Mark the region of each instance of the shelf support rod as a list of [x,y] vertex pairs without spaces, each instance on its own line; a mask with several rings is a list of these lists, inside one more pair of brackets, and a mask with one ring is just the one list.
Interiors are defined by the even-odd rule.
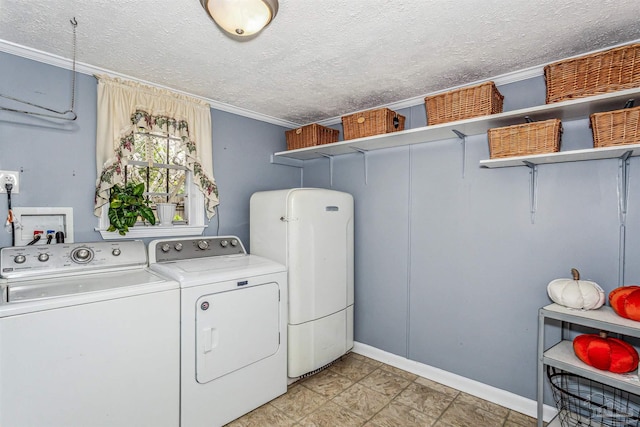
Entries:
[[330,186],[332,189],[333,185],[333,168],[334,156],[322,153],[319,153],[321,156],[329,159],[330,167]]
[[452,129],[452,132],[461,140],[462,150],[462,176],[463,180],[465,178],[466,162],[466,139],[467,135],[455,129]]
[[625,278],[626,238],[626,220],[628,204],[628,198],[630,159],[632,151],[628,151],[619,157],[618,190],[619,218],[620,223],[619,246],[619,262],[618,283],[618,287],[624,286]]
[[355,150],[362,154],[363,154],[364,166],[364,180],[366,186],[368,183],[368,154],[369,152],[370,151],[355,147],[351,147]]
[[537,183],[538,169],[538,165],[532,163],[528,161],[522,161],[529,169],[530,179],[530,187],[529,191],[530,201],[530,205],[531,223],[534,224],[535,222],[535,215],[537,207]]

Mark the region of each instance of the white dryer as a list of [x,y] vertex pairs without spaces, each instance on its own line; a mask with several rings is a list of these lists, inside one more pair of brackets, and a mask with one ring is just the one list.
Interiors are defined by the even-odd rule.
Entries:
[[287,388],[287,281],[286,267],[262,257],[247,254],[240,240],[234,236],[216,237],[178,238],[152,241],[149,245],[149,268],[180,283],[181,303],[181,427],[212,427],[224,425],[286,392]]

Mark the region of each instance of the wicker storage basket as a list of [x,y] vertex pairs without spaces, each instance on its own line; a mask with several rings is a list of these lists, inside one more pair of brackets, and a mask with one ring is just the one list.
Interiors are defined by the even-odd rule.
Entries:
[[432,125],[492,114],[501,113],[503,109],[503,97],[497,89],[493,82],[487,82],[481,84],[458,89],[435,95],[426,97],[425,101],[427,116],[427,124]]
[[616,91],[640,86],[640,43],[637,43],[579,57],[558,62],[545,66],[544,71],[547,89],[546,98],[546,103],[552,103],[569,99],[578,98]]
[[591,114],[590,119],[593,134],[594,148],[640,143],[640,107],[636,107],[613,111]]
[[[345,140],[360,138],[374,135],[394,132],[404,130],[405,122],[405,117],[387,108],[378,109],[365,111],[342,117],[343,132]],[[394,125],[394,119],[397,119],[396,123]]]
[[488,135],[490,154],[490,158],[500,158],[556,152],[560,150],[560,140],[562,129],[560,120],[556,119],[552,119],[544,121],[528,123],[505,127],[489,129]]
[[325,144],[333,143],[338,141],[339,130],[334,129],[322,126],[314,123],[303,127],[286,131],[287,150],[291,150]]

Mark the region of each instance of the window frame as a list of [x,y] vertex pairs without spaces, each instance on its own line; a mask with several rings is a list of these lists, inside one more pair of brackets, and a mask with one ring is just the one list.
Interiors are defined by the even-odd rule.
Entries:
[[[102,205],[101,215],[97,229],[104,240],[110,240],[157,237],[190,236],[201,235],[206,227],[205,220],[204,196],[200,190],[193,182],[193,172],[184,166],[186,179],[185,180],[184,211],[187,218],[187,224],[181,224],[168,226],[154,225],[138,222],[135,226],[130,228],[126,235],[120,235],[117,231],[111,232],[107,231],[110,225],[108,214],[109,204]],[[151,167],[164,168],[170,168],[183,169],[183,167],[176,165],[169,165],[162,163],[151,163],[135,160],[130,160],[126,163],[135,166],[143,166],[147,165]],[[169,134],[166,138],[173,138]]]

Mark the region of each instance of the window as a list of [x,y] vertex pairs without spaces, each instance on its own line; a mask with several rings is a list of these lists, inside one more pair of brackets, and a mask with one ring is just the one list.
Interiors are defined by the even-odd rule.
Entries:
[[[188,170],[169,165],[167,169],[164,164],[154,163],[149,169],[149,174],[152,183],[154,174],[167,176],[167,172],[172,176],[171,171],[180,171],[185,180],[172,188],[180,188],[173,198],[166,196],[173,191],[151,192],[147,191],[146,195],[151,202],[149,206],[153,208],[156,214],[156,226],[138,226],[144,224],[140,221],[135,227],[129,228],[129,232],[123,237],[116,232],[109,232],[105,230],[109,227],[108,210],[108,204],[103,205],[98,228],[98,230],[104,239],[134,239],[138,238],[201,235],[205,227],[204,200],[202,193],[193,182],[193,174]],[[164,203],[167,199],[176,200],[177,206],[173,227],[160,227],[155,210],[155,203]],[[128,176],[132,169],[131,175],[140,174],[145,177],[148,163],[135,160],[130,162],[125,168]],[[137,180],[134,182],[142,182]]]
[[[173,203],[177,205],[173,224],[188,224],[188,216],[185,207],[185,199],[189,192],[186,187],[187,177],[191,175],[186,166],[186,154],[180,143],[181,139],[166,132],[149,132],[143,128],[134,133],[134,152],[125,168],[125,182],[145,183],[145,195],[150,207],[155,210],[156,203]],[[145,161],[148,157],[152,161]]]
[[[94,204],[94,214],[100,218],[97,229],[105,239],[198,235],[204,231],[207,220],[214,216],[218,200],[218,190],[213,175],[211,132],[211,111],[208,103],[188,96],[138,83],[105,76],[96,76],[98,80],[98,99],[96,141],[96,161],[97,177]],[[108,214],[111,189],[116,185],[123,186],[129,182],[145,184],[145,196],[154,211],[158,203],[177,203],[176,214],[171,224],[151,226],[141,223],[129,229],[125,236],[106,231],[110,224]]]
[[[184,123],[161,116],[153,116],[138,110],[131,118],[133,124],[145,124],[145,126],[134,126],[131,131],[121,138],[116,156],[117,161],[103,171],[103,180],[109,180],[113,176],[118,175],[122,177],[121,183],[125,185],[129,182],[145,184],[145,196],[156,217],[156,226],[147,226],[140,217],[136,227],[131,227],[125,236],[121,236],[117,233],[105,231],[109,227],[108,210],[109,204],[103,204],[99,230],[103,238],[108,239],[195,235],[201,234],[205,226],[203,191],[194,183],[194,177],[200,169],[192,163],[190,168],[189,150],[194,146],[179,132],[184,129]],[[173,224],[169,226],[160,226],[155,206],[159,203],[176,203],[176,209]],[[208,182],[200,176],[200,186]]]

